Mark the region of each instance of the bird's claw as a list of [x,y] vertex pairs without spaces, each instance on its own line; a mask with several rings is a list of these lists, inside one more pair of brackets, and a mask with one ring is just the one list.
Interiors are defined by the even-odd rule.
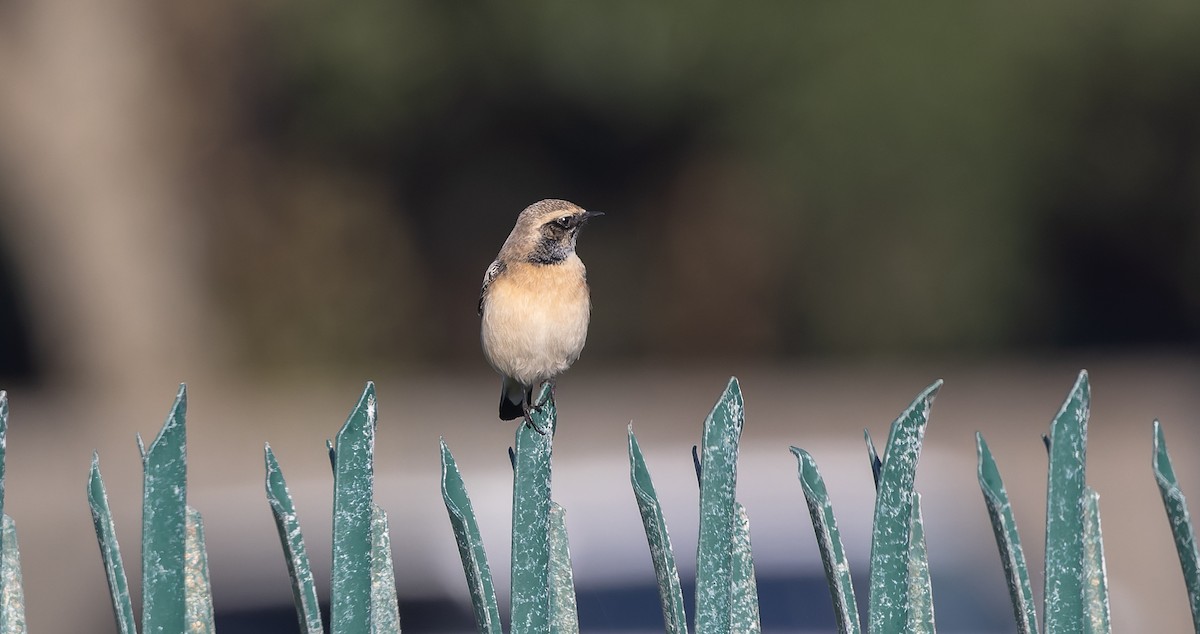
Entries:
[[545,403],[543,402],[531,405],[528,399],[524,399],[522,404],[523,408],[523,415],[524,423],[540,435],[545,436],[549,433],[548,429],[535,423],[532,418],[531,412],[540,410]]

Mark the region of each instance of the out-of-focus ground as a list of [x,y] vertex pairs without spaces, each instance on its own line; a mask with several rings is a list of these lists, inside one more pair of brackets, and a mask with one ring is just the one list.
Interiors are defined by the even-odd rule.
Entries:
[[[1041,570],[1046,454],[1040,440],[1083,364],[1090,370],[1094,397],[1089,433],[1088,480],[1100,493],[1114,627],[1134,631],[1185,631],[1191,620],[1170,534],[1150,468],[1150,422],[1162,419],[1184,491],[1200,491],[1200,442],[1193,420],[1200,405],[1200,367],[1191,359],[1174,356],[1065,355],[1057,359],[1020,359],[899,365],[766,365],[760,364],[627,370],[582,369],[563,378],[558,393],[561,425],[555,443],[555,497],[567,510],[573,562],[580,591],[653,583],[653,574],[628,476],[625,430],[631,420],[651,466],[685,579],[694,571],[697,492],[690,454],[705,415],[732,371],[740,378],[747,404],[739,473],[739,497],[749,510],[759,579],[819,574],[817,551],[788,445],[798,445],[814,453],[829,487],[853,567],[865,574],[874,496],[860,433],[865,426],[883,443],[889,422],[935,377],[946,381],[935,402],[917,479],[925,506],[935,594],[981,603],[1006,616],[1004,578],[975,476],[974,433],[986,434],[1012,497],[1030,565]],[[363,386],[347,381],[252,385],[202,381],[189,385],[189,500],[204,513],[216,609],[227,612],[291,605],[287,574],[262,487],[262,442],[271,442],[294,494],[321,590],[327,593],[331,482],[323,441],[336,433]],[[18,519],[31,628],[52,632],[106,631],[110,613],[83,490],[90,451],[98,449],[129,571],[138,571],[140,465],[133,435],[153,436],[168,410],[175,386],[165,379],[135,398],[113,403],[102,394],[38,392],[13,395],[6,512]],[[439,492],[438,437],[445,437],[465,475],[502,597],[506,591],[511,474],[506,453],[514,428],[493,419],[495,379],[479,371],[454,375],[376,377],[379,394],[378,499],[390,516],[400,593],[409,600],[467,600],[461,568]],[[802,601],[828,613],[826,595],[764,602],[764,618],[781,618]],[[947,600],[940,618],[954,631],[971,631]],[[72,610],[61,609],[63,596],[72,596]]]

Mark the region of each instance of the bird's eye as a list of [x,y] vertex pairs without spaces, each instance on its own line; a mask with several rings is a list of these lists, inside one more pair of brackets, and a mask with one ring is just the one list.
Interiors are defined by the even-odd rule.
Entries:
[[556,224],[563,229],[569,229],[571,221],[571,216],[563,216],[554,221]]

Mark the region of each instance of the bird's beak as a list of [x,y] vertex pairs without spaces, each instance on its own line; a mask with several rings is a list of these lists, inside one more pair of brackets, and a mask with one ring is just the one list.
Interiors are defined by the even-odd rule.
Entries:
[[585,210],[583,217],[583,220],[586,221],[592,218],[605,215],[605,212]]

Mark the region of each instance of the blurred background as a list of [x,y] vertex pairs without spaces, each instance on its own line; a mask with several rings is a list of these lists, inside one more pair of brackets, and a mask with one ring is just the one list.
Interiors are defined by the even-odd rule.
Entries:
[[1001,568],[974,477],[974,431],[987,435],[1013,495],[1031,563],[1040,570],[1046,458],[1039,439],[1082,367],[1094,382],[1090,481],[1102,497],[1116,629],[1185,631],[1190,621],[1183,585],[1149,466],[1151,419],[1162,417],[1185,491],[1200,495],[1200,356],[1200,6],[1187,2],[972,6],[940,1],[916,6],[681,5],[277,0],[176,3],[0,0],[0,381],[11,401],[6,511],[20,529],[30,626],[43,632],[114,631],[83,490],[90,451],[99,450],[132,579],[139,577],[140,466],[133,434],[154,437],[180,381],[190,385],[190,502],[204,512],[220,632],[296,632],[286,572],[262,491],[261,442],[272,442],[293,489],[323,593],[327,591],[330,479],[322,442],[335,434],[368,378],[380,389],[379,501],[390,512],[406,632],[470,631],[470,611],[454,544],[438,495],[437,436],[454,449],[475,500],[502,594],[506,588],[511,426],[495,421],[496,381],[478,351],[478,283],[523,206],[556,196],[608,214],[588,227],[578,246],[593,288],[594,315],[585,356],[560,383],[555,492],[568,514],[583,628],[598,632],[661,631],[653,575],[625,469],[625,427],[632,419],[660,489],[685,578],[694,559],[696,491],[688,450],[730,374],[741,378],[748,403],[740,493],[750,512],[766,632],[832,631],[833,618],[788,444],[807,447],[823,467],[857,572],[865,575],[873,494],[860,429],[886,439],[886,425],[933,379],[944,378],[917,484],[925,494],[938,624],[953,632],[1012,632]]

